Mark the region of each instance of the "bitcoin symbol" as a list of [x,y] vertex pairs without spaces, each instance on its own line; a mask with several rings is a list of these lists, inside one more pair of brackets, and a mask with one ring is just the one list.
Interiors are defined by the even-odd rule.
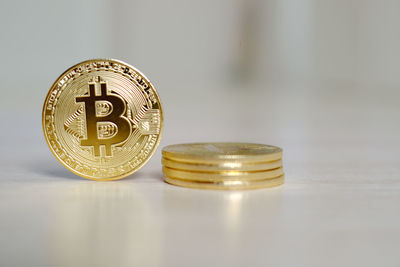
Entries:
[[[112,156],[111,146],[120,144],[126,140],[129,136],[131,131],[131,126],[127,118],[121,116],[125,113],[126,105],[122,98],[114,94],[107,94],[107,84],[104,82],[100,82],[101,95],[96,95],[95,88],[95,83],[89,83],[89,95],[76,97],[76,103],[84,102],[86,118],[86,139],[82,139],[79,143],[83,146],[92,146],[94,151],[94,156],[100,156],[100,146],[105,146],[106,156]],[[110,112],[103,114],[96,109],[99,108],[109,107]],[[112,105],[105,104],[103,103],[109,103]]]

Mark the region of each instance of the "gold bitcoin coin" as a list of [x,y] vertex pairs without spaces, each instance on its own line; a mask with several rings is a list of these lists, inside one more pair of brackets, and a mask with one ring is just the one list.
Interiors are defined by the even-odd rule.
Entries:
[[43,106],[42,123],[45,138],[53,154],[64,166],[76,174],[89,179],[100,180],[112,180],[122,178],[136,171],[143,166],[154,153],[160,141],[163,127],[163,114],[159,97],[153,85],[143,74],[133,67],[121,61],[109,59],[95,59],[82,62],[68,69],[55,81],[48,93]]
[[188,144],[180,144],[167,146],[162,150],[162,154],[166,159],[192,163],[211,163],[225,161],[229,160],[230,161],[250,162],[252,163],[278,160],[282,158],[282,152],[281,148],[273,146],[249,143],[190,143]]
[[254,172],[244,171],[236,171],[214,172],[201,172],[187,171],[163,167],[163,172],[166,176],[180,179],[196,181],[206,181],[208,182],[217,181],[239,180],[248,181],[267,179],[274,178],[283,175],[283,169],[281,168],[265,171],[258,171]]
[[260,180],[256,181],[250,181],[236,180],[213,182],[198,182],[178,179],[165,176],[164,181],[170,184],[190,188],[204,189],[225,190],[233,190],[250,189],[265,188],[278,186],[284,184],[284,175],[283,175],[273,179]]
[[282,161],[278,160],[266,162],[260,162],[256,163],[235,161],[229,161],[217,163],[202,163],[182,162],[168,159],[163,157],[162,162],[163,166],[176,169],[191,171],[230,171],[234,170],[241,171],[260,171],[273,169],[278,168],[282,166]]

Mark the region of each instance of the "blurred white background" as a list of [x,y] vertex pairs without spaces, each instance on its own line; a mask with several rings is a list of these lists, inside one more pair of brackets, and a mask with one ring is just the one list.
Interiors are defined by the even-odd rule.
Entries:
[[[39,1],[0,1],[0,93],[0,117],[2,124],[0,135],[0,266],[267,266],[400,266],[397,248],[400,244],[400,151],[400,0],[235,0],[105,1],[99,0]],[[126,179],[106,184],[83,180],[68,172],[51,156],[41,132],[41,109],[46,94],[54,80],[68,67],[88,58],[116,58],[135,66],[151,80],[160,94],[165,114],[164,136],[160,146],[175,143],[202,141],[242,141],[267,143],[283,147],[287,184],[277,189],[237,192],[202,191],[179,188],[162,183],[159,150],[143,169]]]
[[[261,142],[260,138],[247,135],[258,131],[260,123],[271,124],[267,114],[277,114],[283,110],[293,112],[299,108],[295,105],[308,106],[310,102],[321,103],[335,95],[338,102],[369,101],[386,93],[390,97],[381,100],[393,105],[400,85],[400,52],[399,1],[347,0],[302,1],[292,0],[267,1],[253,0],[185,1],[181,0],[163,1],[73,1],[2,1],[0,10],[1,48],[1,106],[5,108],[4,114],[8,114],[7,110],[25,113],[32,112],[39,117],[43,99],[52,83],[67,67],[89,58],[117,58],[134,65],[149,77],[158,90],[165,106],[166,120],[165,138],[175,140],[170,130],[182,127],[184,123],[191,127],[210,124],[217,128],[212,131],[198,131],[183,141],[199,139],[248,139]],[[269,94],[275,91],[285,99],[278,103]],[[262,119],[242,120],[259,114]],[[226,136],[226,126],[230,131],[230,136]],[[248,131],[242,131],[244,124]],[[279,128],[270,127],[273,132]],[[222,107],[221,103],[231,103]]]
[[350,86],[354,90],[366,87],[383,88],[397,88],[400,84],[400,68],[398,68],[400,40],[399,18],[400,2],[395,0],[376,1],[372,0],[326,0],[320,1],[304,0],[300,1],[292,0],[267,1],[255,0],[184,1],[179,0],[165,1],[71,1],[1,1],[1,65],[2,81],[3,105],[14,105],[20,102],[21,89],[29,101],[22,102],[21,107],[31,108],[40,106],[44,95],[55,78],[68,67],[84,59],[98,57],[116,58],[129,62],[144,72],[158,87],[166,102],[179,98],[182,92],[200,90],[207,95],[223,88],[229,88],[239,80],[246,79],[246,90],[252,90],[255,84],[267,90],[270,83],[287,84],[291,87],[332,84],[337,87]]

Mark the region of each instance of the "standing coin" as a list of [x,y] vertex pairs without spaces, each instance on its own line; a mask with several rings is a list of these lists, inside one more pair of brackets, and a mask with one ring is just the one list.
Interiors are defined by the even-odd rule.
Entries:
[[50,149],[57,159],[67,168],[76,174],[89,179],[100,180],[112,180],[122,178],[136,171],[144,165],[154,153],[160,141],[163,127],[163,114],[159,97],[153,85],[143,74],[133,67],[121,61],[109,59],[94,59],[82,62],[68,69],[55,81],[48,93],[43,106],[42,120],[44,135]]

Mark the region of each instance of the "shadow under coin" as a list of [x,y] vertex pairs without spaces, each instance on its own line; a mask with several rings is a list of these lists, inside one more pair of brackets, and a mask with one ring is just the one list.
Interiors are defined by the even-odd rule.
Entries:
[[124,176],[124,180],[131,180],[135,179],[142,180],[142,179],[146,181],[151,182],[158,181],[156,182],[163,181],[162,171],[156,171],[152,170],[148,171],[144,170],[138,170],[138,171],[131,174],[125,177]]
[[32,162],[28,164],[27,169],[39,175],[47,177],[56,178],[63,178],[68,179],[79,180],[84,179],[80,177],[59,164],[54,164],[53,162],[49,161],[41,161],[39,162]]
[[[26,169],[33,172],[38,175],[47,177],[56,178],[60,178],[78,180],[86,179],[75,174],[59,164],[48,161],[41,161],[39,162],[31,162],[26,165]],[[132,180],[143,179],[149,181],[163,181],[162,171],[143,171],[139,170],[139,171],[122,178],[124,180]]]

